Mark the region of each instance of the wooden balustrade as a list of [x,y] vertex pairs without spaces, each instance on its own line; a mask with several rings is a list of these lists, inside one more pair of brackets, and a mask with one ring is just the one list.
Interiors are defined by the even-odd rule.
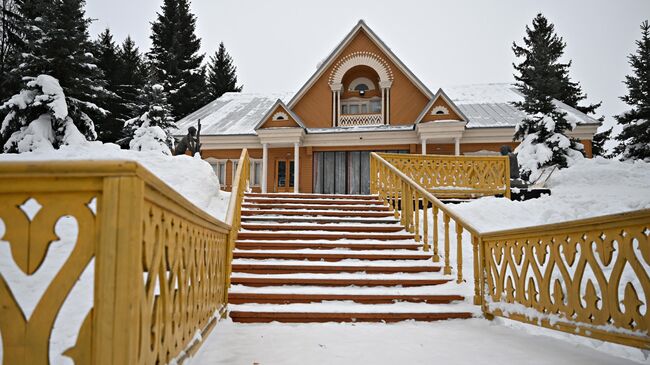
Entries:
[[471,198],[483,196],[500,195],[510,198],[510,168],[508,156],[453,156],[431,155],[393,154],[382,153],[381,157],[437,197],[442,198]]
[[[422,231],[423,249],[427,251],[431,248],[433,261],[440,262],[438,213],[442,214],[444,273],[450,275],[454,264],[458,283],[463,282],[463,231],[470,232],[473,261],[474,303],[481,305],[486,317],[500,316],[566,332],[650,350],[650,209],[548,225],[485,233],[481,233],[450,210],[427,189],[417,184],[411,176],[421,176],[415,173],[408,175],[386,160],[383,154],[371,153],[371,191],[381,197],[392,207],[407,229],[420,238],[417,217],[422,210]],[[449,252],[452,244],[451,226],[455,227],[456,261],[451,263]],[[432,206],[432,222],[429,228],[428,205]],[[410,156],[412,165],[417,166],[417,156]],[[430,245],[427,240],[430,231],[433,239]]]
[[[51,339],[57,321],[69,321],[61,316],[64,307],[77,309],[75,300],[90,302],[88,311],[80,314],[84,319],[74,334],[68,334],[77,341],[62,353],[78,364],[147,364],[180,362],[199,348],[201,338],[205,338],[225,309],[233,243],[239,224],[239,211],[248,176],[248,155],[243,151],[237,174],[239,192],[233,194],[228,213],[229,224],[219,221],[195,206],[137,163],[121,161],[100,161],[17,163],[9,162],[0,164],[0,230],[0,258],[3,264],[0,277],[0,329],[4,364],[49,364],[52,356]],[[39,278],[42,295],[26,297],[26,283],[30,276]],[[87,272],[93,274],[81,285],[82,275]],[[70,298],[73,288],[80,298]]]
[[[456,245],[456,262],[453,262],[457,283],[463,282],[462,263],[462,232],[467,231],[474,237],[478,237],[478,231],[470,224],[454,213],[428,190],[416,183],[413,179],[384,159],[385,154],[371,153],[370,173],[371,193],[377,194],[389,205],[393,207],[396,215],[409,232],[414,233],[417,241],[423,243],[423,249],[427,251],[432,247],[432,260],[437,263],[441,258],[438,246],[439,233],[438,216],[442,213],[444,243],[442,256],[444,260],[443,272],[447,275],[452,275],[452,263],[450,259],[450,221],[454,222]],[[481,297],[478,282],[474,280],[475,287],[474,304],[480,304]],[[428,206],[432,206],[432,223],[429,227]],[[432,232],[432,243],[429,242],[429,232]],[[474,260],[479,260],[478,256],[474,256]],[[387,156],[395,156],[391,154]]]
[[480,243],[485,289],[483,309],[486,314],[501,316],[571,333],[641,348],[650,349],[650,208],[633,212],[598,217],[582,220],[481,234]]
[[241,226],[241,208],[245,193],[249,190],[250,164],[250,158],[247,149],[243,149],[234,176],[229,204],[226,217],[226,222],[231,226],[230,231],[228,245],[228,269],[227,276],[228,283],[227,287],[230,288],[231,264],[233,257],[233,253],[239,230]]

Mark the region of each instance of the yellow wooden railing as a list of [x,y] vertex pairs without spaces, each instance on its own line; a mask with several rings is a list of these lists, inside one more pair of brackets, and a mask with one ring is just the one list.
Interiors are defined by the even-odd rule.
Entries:
[[[70,308],[69,295],[85,272],[91,272],[92,292],[84,292],[92,306],[79,328],[75,345],[63,352],[78,364],[163,364],[175,359],[180,362],[195,351],[225,309],[234,226],[238,226],[238,206],[232,206],[229,213],[232,225],[219,221],[195,206],[137,163],[120,161],[82,161],[76,162],[0,163],[0,254],[3,264],[0,277],[0,331],[2,339],[3,364],[48,364],[50,360],[49,348],[55,322],[61,319],[62,307]],[[72,234],[73,249],[58,269],[52,271],[52,246],[58,244],[66,233]],[[44,281],[42,295],[26,305],[24,299],[25,281],[30,275]],[[239,163],[240,186],[244,186],[248,163]],[[71,231],[62,230],[61,225],[64,218],[75,222]],[[35,215],[25,213],[29,204],[41,206]]]
[[487,233],[481,235],[481,252],[485,289],[483,309],[486,314],[501,316],[567,332],[646,349],[650,348],[650,208],[639,211],[534,227]]
[[471,198],[483,196],[500,195],[510,198],[510,168],[508,156],[457,156],[435,155],[389,154],[380,154],[386,161],[394,166],[414,181],[437,197],[442,198]]
[[249,188],[250,164],[250,158],[247,149],[244,149],[241,154],[233,180],[231,195],[226,217],[226,221],[231,227],[229,236],[228,247],[228,274],[227,272],[228,287],[230,287],[231,265],[233,257],[233,253],[239,230],[241,226],[241,208],[245,193]]
[[[650,350],[650,209],[548,225],[486,233],[482,233],[448,208],[430,192],[385,159],[383,154],[371,153],[371,192],[378,195],[394,208],[396,215],[409,232],[413,232],[417,241],[423,240],[424,251],[432,250],[433,261],[441,261],[438,249],[439,219],[441,215],[444,240],[444,274],[452,274],[451,265],[454,264],[458,283],[462,282],[463,231],[470,233],[473,258],[474,303],[481,305],[486,317],[500,316],[571,333]],[[456,241],[456,261],[450,264],[450,248],[452,239]],[[432,230],[431,246],[427,239]],[[429,204],[433,218],[429,220]]]
[[[442,256],[444,260],[444,275],[452,274],[452,265],[450,258],[451,231],[453,227],[456,244],[456,261],[454,265],[458,284],[463,282],[463,272],[462,257],[463,249],[462,238],[464,230],[472,235],[472,244],[474,255],[474,272],[478,273],[478,230],[451,210],[430,192],[385,159],[385,155],[372,152],[370,160],[371,193],[379,195],[386,203],[394,208],[396,218],[400,218],[402,223],[409,232],[414,233],[416,241],[423,242],[423,249],[427,251],[432,250],[433,262],[439,262]],[[475,274],[474,281],[475,294],[474,299],[475,304],[480,304],[479,278]],[[441,255],[438,245],[440,233],[444,238],[444,247]],[[432,232],[432,242],[429,244],[429,232]],[[430,221],[428,205],[432,206]],[[399,156],[391,154],[387,157]],[[439,217],[443,219],[439,225]],[[453,226],[449,226],[453,220]]]

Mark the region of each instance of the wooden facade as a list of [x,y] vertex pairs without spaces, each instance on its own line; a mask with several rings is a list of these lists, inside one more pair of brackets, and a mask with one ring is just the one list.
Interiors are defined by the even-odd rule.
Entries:
[[[255,127],[240,134],[209,132],[202,136],[204,158],[227,164],[221,183],[223,189],[230,191],[233,179],[235,162],[244,148],[248,149],[251,165],[261,171],[262,176],[258,176],[259,184],[252,184],[251,189],[258,192],[303,192],[361,193],[369,191],[366,166],[371,152],[401,152],[446,155],[495,155],[504,144],[516,148],[517,143],[513,141],[514,125],[484,125],[467,116],[442,89],[433,94],[390,50],[364,22],[360,21],[318,68],[316,72],[290,100],[277,99],[256,122]],[[596,120],[587,120],[571,137],[578,138],[584,144],[586,155],[591,157],[591,141],[598,125]],[[261,172],[251,168],[252,180]],[[193,119],[188,117],[178,122],[193,123]],[[196,111],[199,119],[205,116],[205,111]],[[224,124],[234,124],[237,120],[225,120]],[[241,109],[250,110],[253,106],[243,105]],[[298,168],[290,174],[291,167],[295,164]],[[486,100],[483,105],[493,105]]]

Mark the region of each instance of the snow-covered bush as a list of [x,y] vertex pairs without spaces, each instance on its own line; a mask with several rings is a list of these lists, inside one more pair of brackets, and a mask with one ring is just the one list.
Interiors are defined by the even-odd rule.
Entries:
[[174,140],[171,132],[175,128],[164,88],[160,85],[146,85],[145,90],[144,100],[147,106],[146,111],[139,117],[128,120],[124,126],[124,134],[130,139],[129,144],[129,148],[133,150],[148,151],[158,151],[164,154],[171,155],[171,150],[174,146]]
[[577,160],[584,158],[582,151],[585,146],[571,139],[562,133],[562,129],[558,130],[556,123],[552,116],[539,113],[532,118],[526,119],[516,127],[517,132],[523,136],[523,140],[515,150],[522,175],[526,179],[532,181],[536,180],[539,176],[541,172],[540,168],[545,166],[556,165],[562,167],[566,167],[572,165]]
[[[6,115],[0,128],[0,138],[3,152],[18,153],[33,151],[39,149],[55,149],[62,145],[71,145],[85,143],[88,138],[95,139],[96,135],[92,120],[82,113],[80,119],[75,121],[71,117],[65,95],[57,79],[47,75],[40,75],[35,78],[26,78],[27,83],[25,88],[5,102],[0,108],[0,114]],[[79,123],[90,135],[85,137],[74,123]]]

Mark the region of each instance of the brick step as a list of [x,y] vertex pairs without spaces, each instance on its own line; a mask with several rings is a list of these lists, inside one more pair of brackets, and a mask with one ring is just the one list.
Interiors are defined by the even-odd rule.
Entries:
[[465,297],[458,295],[370,295],[348,294],[283,294],[261,293],[229,293],[228,298],[228,302],[232,304],[245,304],[249,303],[270,304],[315,303],[325,301],[352,301],[356,303],[367,304],[387,304],[397,302],[405,302],[435,304],[447,304],[456,301],[462,301]]
[[311,210],[313,211],[281,209],[283,210],[263,209],[242,209],[241,213],[242,217],[264,215],[302,216],[319,216],[342,217],[387,217],[394,217],[393,211],[347,211],[335,210],[325,211]]
[[256,241],[252,242],[244,241],[236,241],[236,248],[242,250],[281,250],[304,249],[321,249],[323,250],[341,248],[352,250],[392,250],[396,249],[409,250],[418,250],[423,246],[419,244],[414,244],[366,243],[340,243],[336,241],[332,241],[332,243],[316,242],[312,243],[308,242],[285,242],[263,241]]
[[280,231],[276,232],[240,232],[237,237],[242,240],[299,240],[322,239],[334,240],[349,239],[363,239],[386,240],[403,240],[414,239],[414,235],[407,233],[393,233],[389,234],[383,233],[374,233],[370,232],[366,233],[350,233],[346,232],[326,233],[296,232],[287,232]]
[[373,200],[367,199],[310,199],[298,198],[300,199],[292,198],[257,198],[245,197],[243,203],[262,204],[313,204],[336,205],[383,205],[383,201],[377,199]]
[[265,209],[280,210],[284,209],[323,210],[336,210],[359,211],[391,211],[390,206],[378,205],[339,205],[317,204],[302,204],[298,203],[294,204],[253,203],[252,203],[244,202],[242,204],[242,208],[251,209]]
[[361,200],[359,199],[376,200],[380,198],[376,195],[356,195],[334,194],[306,194],[284,193],[246,193],[244,197],[259,198],[288,198],[321,199],[350,199]]
[[332,262],[350,259],[367,260],[426,260],[431,259],[431,255],[417,254],[366,254],[344,253],[320,253],[266,252],[257,252],[237,251],[233,253],[233,258],[242,259],[276,259],[297,260],[320,261]]
[[232,264],[232,272],[260,274],[282,274],[305,273],[350,273],[355,272],[378,273],[409,273],[432,272],[439,272],[442,268],[438,266],[361,266],[339,265],[305,265],[263,264]]
[[232,311],[228,314],[234,322],[245,323],[267,323],[275,321],[286,323],[312,323],[335,322],[397,322],[409,320],[422,321],[432,321],[463,318],[471,318],[472,314],[467,312],[431,313],[334,313],[312,312],[272,312]]
[[356,286],[365,286],[369,287],[384,286],[400,286],[405,287],[424,286],[439,285],[447,283],[451,281],[450,279],[341,279],[319,278],[287,278],[265,277],[241,277],[233,276],[231,279],[231,284],[236,285],[243,285],[255,287],[278,286],[292,285],[295,286],[333,286],[337,287]]
[[241,229],[260,231],[324,231],[347,232],[399,232],[404,230],[403,226],[398,224],[390,225],[316,225],[282,224],[263,224],[241,223]]
[[242,222],[266,222],[289,223],[301,223],[306,222],[323,224],[336,223],[355,223],[378,224],[392,224],[401,223],[396,218],[375,218],[341,217],[343,218],[335,217],[317,217],[273,216],[242,216]]

